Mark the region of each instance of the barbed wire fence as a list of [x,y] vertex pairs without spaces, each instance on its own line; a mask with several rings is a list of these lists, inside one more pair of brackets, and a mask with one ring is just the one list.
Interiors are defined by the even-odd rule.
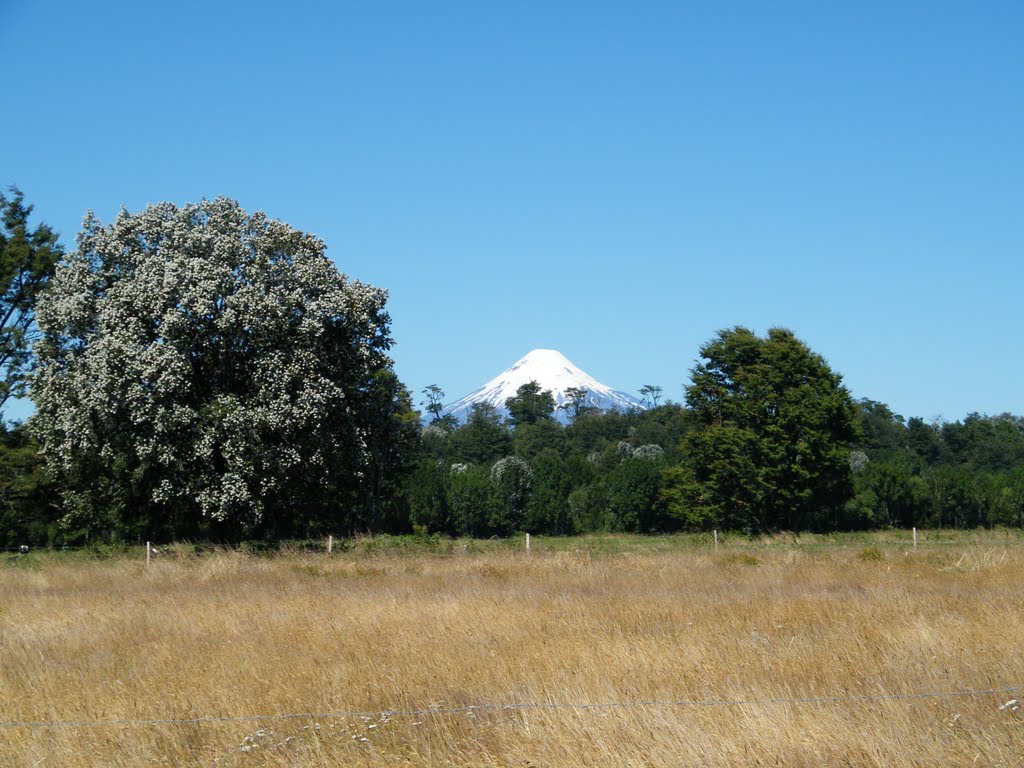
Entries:
[[[69,728],[138,727],[165,725],[193,725],[303,719],[317,720],[384,717],[426,717],[442,715],[474,714],[480,712],[554,711],[586,711],[661,708],[700,708],[796,705],[817,705],[843,703],[862,703],[935,699],[976,698],[1024,693],[1024,684],[1010,687],[969,690],[835,696],[783,697],[745,699],[710,699],[644,700],[629,702],[571,703],[545,702],[487,703],[448,708],[434,707],[419,709],[362,710],[245,715],[201,716],[186,718],[142,718],[65,721],[0,721],[0,728],[52,729]],[[1020,710],[1020,702],[1015,698],[1000,705],[1000,709]]]
[[[967,546],[981,542],[966,536],[949,539],[933,537],[928,530],[914,528],[907,532],[907,539],[890,539],[873,542],[860,542],[866,545],[885,548],[904,547],[910,551],[916,551],[920,548]],[[8,553],[15,556],[41,552],[52,553],[97,552],[109,556],[109,552],[104,552],[104,545],[86,544],[80,545],[35,546],[24,545],[11,547],[0,547],[0,553]],[[154,558],[172,552],[172,546],[147,542],[134,545],[118,545],[115,549],[127,552],[137,549],[144,551],[147,564]],[[726,548],[736,549],[736,536],[728,536],[716,529],[707,538],[706,547],[716,552]],[[319,544],[312,541],[305,542],[304,550],[321,552],[331,556],[334,552],[336,539],[333,535],[328,535]],[[986,543],[1006,547],[1024,547],[1024,538]],[[527,532],[524,537],[524,550],[531,553],[539,540]],[[217,549],[245,549],[244,545],[239,547],[220,545]]]

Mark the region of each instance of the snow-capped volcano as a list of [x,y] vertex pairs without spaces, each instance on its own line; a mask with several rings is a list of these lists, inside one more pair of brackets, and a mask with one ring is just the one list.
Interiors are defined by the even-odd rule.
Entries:
[[519,387],[531,381],[537,381],[542,391],[551,390],[556,406],[555,417],[566,423],[569,418],[568,410],[560,407],[568,402],[567,389],[578,388],[588,391],[583,405],[601,410],[619,410],[642,409],[646,407],[640,400],[623,392],[609,388],[576,366],[556,350],[536,349],[520,359],[511,367],[472,393],[446,406],[442,414],[454,416],[460,422],[466,422],[474,403],[484,402],[491,404],[504,416],[509,415],[504,401],[515,396]]

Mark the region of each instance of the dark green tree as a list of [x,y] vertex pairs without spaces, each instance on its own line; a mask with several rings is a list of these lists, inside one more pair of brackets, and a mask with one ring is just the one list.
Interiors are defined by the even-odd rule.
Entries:
[[939,429],[925,422],[922,418],[915,417],[908,419],[905,437],[907,447],[922,459],[930,466],[934,466],[948,462],[950,458],[950,452],[948,448],[943,442]]
[[[358,414],[364,437],[364,449],[369,458],[361,475],[351,478],[347,488],[349,503],[343,505],[350,509],[347,519],[337,516],[344,526],[338,530],[401,531],[407,527],[409,517],[407,500],[403,496],[404,479],[412,471],[420,436],[420,415],[413,407],[411,394],[391,368],[382,368],[373,374],[364,393],[366,407]],[[307,529],[310,534],[322,534],[334,529],[330,520],[319,520],[314,516]]]
[[887,461],[870,461],[855,474],[856,497],[863,503],[872,498],[874,505],[869,519],[863,527],[873,527],[884,526],[906,528],[925,524],[929,508],[927,483],[920,475],[920,460],[908,453]]
[[533,424],[539,421],[552,419],[555,409],[555,403],[551,390],[541,390],[539,383],[535,381],[530,381],[520,386],[515,396],[507,399],[505,405],[509,409],[511,422],[515,426],[522,424]]
[[905,449],[907,440],[903,417],[893,413],[886,404],[868,399],[861,399],[856,404],[861,437],[859,443],[861,449],[872,459],[890,457]]
[[44,223],[32,230],[27,222],[34,206],[24,204],[24,196],[17,188],[11,187],[9,198],[0,193],[0,217],[2,224],[0,231],[0,413],[8,398],[23,394],[26,374],[31,358],[31,344],[34,334],[35,305],[37,296],[48,284],[62,253],[57,234]]
[[448,441],[449,456],[455,461],[489,466],[499,459],[512,453],[513,438],[508,428],[503,422],[497,410],[488,403],[479,402],[473,404],[467,423],[453,430]]
[[505,532],[501,526],[494,528],[494,521],[501,518],[498,490],[491,481],[489,470],[483,467],[457,464],[450,469],[447,480],[447,501],[451,524],[449,533],[460,536],[483,537]]
[[586,455],[596,451],[601,451],[610,443],[615,443],[628,437],[631,429],[637,425],[637,414],[614,411],[602,412],[586,411],[567,428],[565,432],[574,452]]
[[431,418],[430,423],[434,424],[441,423],[445,391],[435,384],[431,384],[421,391],[427,399],[420,404],[425,406],[426,412],[430,414]]
[[1001,472],[1024,463],[1024,419],[1006,414],[991,417],[972,412],[962,422],[946,423],[941,430],[942,438],[952,454],[953,461],[977,472]]
[[514,429],[513,436],[514,454],[530,461],[545,451],[560,453],[564,453],[566,441],[565,430],[560,423],[552,419],[543,419],[533,423],[523,423]]
[[635,414],[636,423],[630,434],[630,439],[635,445],[656,444],[664,448],[666,461],[673,464],[683,458],[678,449],[684,437],[693,425],[693,418],[688,410],[675,403],[668,403],[655,408]]
[[992,523],[1001,525],[1021,527],[1024,523],[1024,464],[1000,478],[998,490],[999,495],[991,519]]
[[659,386],[650,384],[646,384],[639,391],[645,404],[650,408],[657,408],[663,389]]
[[566,462],[558,452],[548,450],[543,452],[534,459],[531,464],[534,480],[533,490],[527,509],[526,528],[529,532],[556,535],[567,535],[575,532],[576,528],[569,506],[568,498],[573,489],[573,477]]
[[849,446],[857,438],[856,408],[839,375],[788,330],[773,327],[763,339],[744,327],[724,330],[699,350],[703,360],[692,370],[692,383],[687,389],[687,400],[700,426],[685,438],[686,472],[679,491],[695,517],[751,530],[801,530],[827,527],[853,494]]
[[772,527],[760,505],[760,499],[768,491],[760,485],[760,473],[757,464],[757,436],[752,430],[724,423],[693,430],[683,441],[684,461],[664,472],[661,496],[669,512],[688,528],[707,530],[714,528],[757,531]]
[[679,525],[668,518],[661,493],[663,464],[659,459],[632,456],[623,460],[607,478],[608,504],[616,529],[630,532],[649,533],[662,531]]
[[490,522],[490,531],[499,535],[508,535],[515,531],[523,530],[526,511],[534,485],[533,473],[529,465],[520,458],[512,456],[501,459],[491,468],[490,477],[496,493],[498,502]]
[[45,545],[57,543],[62,539],[57,523],[63,512],[54,502],[57,495],[46,475],[43,461],[38,451],[38,446],[22,425],[8,426],[0,421],[0,547],[10,547],[24,545]]
[[586,398],[590,391],[585,388],[575,387],[570,387],[565,390],[566,400],[559,408],[568,411],[573,421],[577,418],[588,408],[585,404]]
[[453,533],[452,522],[449,514],[447,494],[447,482],[451,467],[445,461],[423,456],[416,465],[407,483],[407,492],[411,524],[431,532]]

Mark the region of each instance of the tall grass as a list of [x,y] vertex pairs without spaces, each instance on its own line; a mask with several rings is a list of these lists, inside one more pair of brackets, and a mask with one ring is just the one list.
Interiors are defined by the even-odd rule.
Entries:
[[[1024,549],[1019,538],[986,534],[910,551],[906,534],[874,537],[723,540],[717,553],[698,536],[647,540],[618,537],[537,541],[531,554],[506,546],[448,543],[435,553],[404,546],[360,547],[333,556],[298,552],[268,557],[229,552],[163,556],[146,569],[140,558],[17,558],[0,567],[0,721],[91,721],[237,717],[289,713],[365,712],[374,715],[241,721],[0,728],[0,766],[255,765],[645,766],[658,765],[1024,765],[1024,710],[1002,705],[1021,694],[899,699],[869,697],[1024,686]],[[624,704],[619,706],[451,709],[490,704],[571,705]],[[766,700],[860,696],[860,700],[770,703]],[[395,710],[428,714],[378,714]]]

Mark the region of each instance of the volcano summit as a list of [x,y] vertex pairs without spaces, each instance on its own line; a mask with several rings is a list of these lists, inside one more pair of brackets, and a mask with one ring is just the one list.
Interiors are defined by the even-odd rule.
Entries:
[[495,407],[501,415],[508,417],[508,410],[504,404],[507,399],[515,396],[519,387],[531,381],[537,381],[542,390],[551,390],[556,405],[555,418],[563,422],[568,421],[568,411],[561,407],[569,401],[567,390],[576,388],[588,390],[583,406],[605,411],[614,410],[646,409],[646,405],[637,398],[623,392],[614,390],[598,381],[575,365],[557,350],[537,349],[530,352],[509,368],[470,394],[446,406],[442,414],[452,416],[462,423],[466,421],[474,404],[480,402],[487,403]]

